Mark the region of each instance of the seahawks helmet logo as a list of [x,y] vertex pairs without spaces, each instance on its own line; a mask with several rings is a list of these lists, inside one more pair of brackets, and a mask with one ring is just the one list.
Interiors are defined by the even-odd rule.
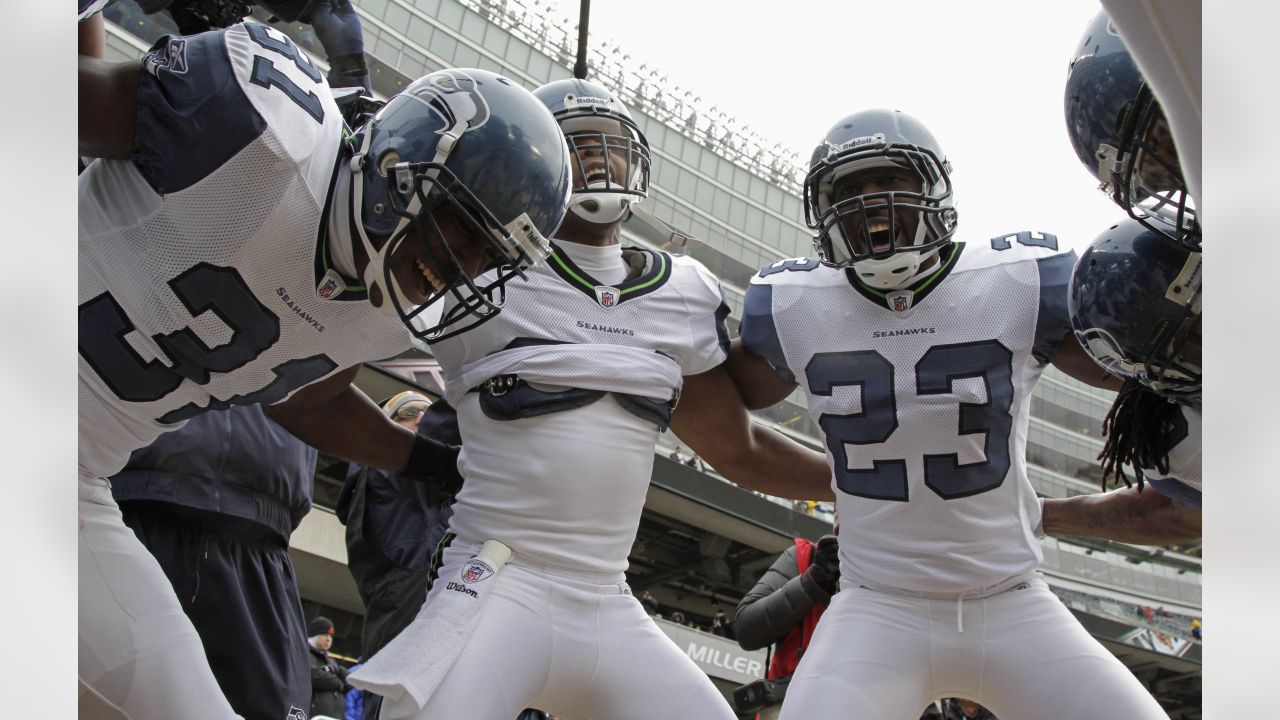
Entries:
[[444,120],[445,131],[462,126],[464,132],[484,126],[490,117],[490,108],[475,80],[461,70],[452,69],[436,72],[426,78],[420,87],[413,88],[411,92],[413,97],[423,102]]
[[1118,341],[1108,331],[1098,328],[1090,328],[1083,331],[1076,331],[1075,335],[1080,344],[1096,362],[1106,370],[1120,377],[1133,378],[1145,373],[1145,366],[1141,363],[1136,363],[1125,357]]

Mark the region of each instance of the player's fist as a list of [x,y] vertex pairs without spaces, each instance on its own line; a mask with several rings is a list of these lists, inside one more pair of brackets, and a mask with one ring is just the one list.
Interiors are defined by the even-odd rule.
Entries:
[[834,594],[838,589],[840,573],[839,568],[839,557],[838,538],[833,535],[824,535],[815,545],[811,559],[811,564],[807,571],[816,584],[829,594]]

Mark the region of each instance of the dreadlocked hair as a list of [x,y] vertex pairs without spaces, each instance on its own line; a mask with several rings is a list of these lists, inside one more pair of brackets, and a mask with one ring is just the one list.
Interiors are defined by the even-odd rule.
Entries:
[[1129,487],[1133,487],[1123,468],[1128,465],[1134,468],[1139,491],[1144,487],[1142,469],[1154,469],[1165,475],[1169,471],[1167,437],[1175,431],[1179,410],[1175,403],[1152,392],[1134,379],[1127,379],[1103,422],[1102,433],[1107,438],[1104,447],[1097,457],[1102,467],[1102,489],[1106,491],[1108,479],[1113,473]]

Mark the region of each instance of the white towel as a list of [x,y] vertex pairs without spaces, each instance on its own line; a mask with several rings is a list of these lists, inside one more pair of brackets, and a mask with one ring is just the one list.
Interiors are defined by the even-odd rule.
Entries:
[[444,589],[424,605],[412,623],[348,677],[349,684],[385,696],[380,717],[395,720],[414,717],[420,712],[461,653],[478,624],[480,613],[496,575],[511,556],[511,550],[496,540],[487,540],[475,557],[461,565],[456,575],[438,577],[435,582],[446,582]]

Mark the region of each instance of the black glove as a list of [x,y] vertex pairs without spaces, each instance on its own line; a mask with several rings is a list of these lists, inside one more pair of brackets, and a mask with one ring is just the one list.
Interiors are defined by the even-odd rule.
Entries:
[[809,568],[805,571],[817,585],[829,594],[833,594],[838,590],[840,573],[839,567],[838,540],[835,535],[824,535],[815,545],[811,558]]
[[409,459],[397,475],[426,483],[433,488],[437,488],[450,496],[456,496],[462,485],[463,479],[457,468],[457,459],[460,452],[460,446],[443,443],[416,433]]

